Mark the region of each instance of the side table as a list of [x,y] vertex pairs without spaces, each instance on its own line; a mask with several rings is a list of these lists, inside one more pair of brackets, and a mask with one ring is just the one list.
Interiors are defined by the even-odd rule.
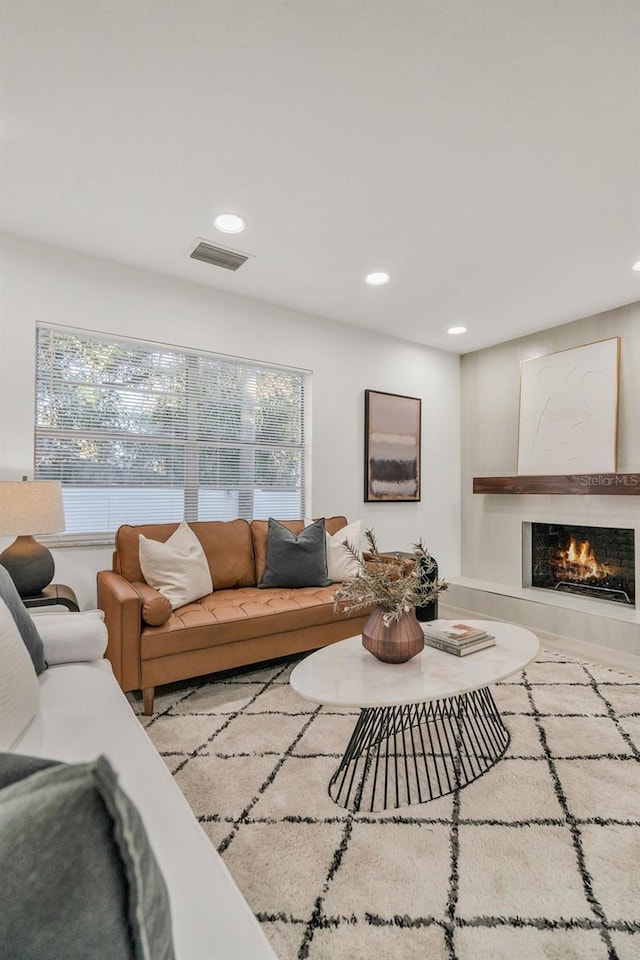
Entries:
[[[416,619],[420,622],[424,622],[438,619],[438,599],[430,600],[425,606],[416,608]],[[392,562],[397,558],[403,563],[414,563],[416,559],[414,553],[403,551],[388,551],[380,554],[387,561]],[[434,561],[435,566],[429,575],[423,575],[426,582],[434,582],[438,577],[438,564]],[[371,557],[365,553],[365,560]]]
[[42,590],[42,592],[31,597],[22,598],[23,605],[28,608],[53,606],[60,605],[65,607],[70,611],[79,612],[79,607],[75,593],[69,586],[62,584],[51,584]]

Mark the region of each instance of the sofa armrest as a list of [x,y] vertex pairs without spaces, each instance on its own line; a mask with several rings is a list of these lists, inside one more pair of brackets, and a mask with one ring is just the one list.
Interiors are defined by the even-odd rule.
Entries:
[[112,571],[100,571],[97,575],[97,585],[98,607],[104,612],[108,635],[106,655],[112,666],[114,674],[123,691],[140,689],[141,617],[142,600],[140,596],[131,583],[119,574]]
[[40,613],[34,619],[44,647],[44,655],[49,666],[63,663],[96,661],[103,657],[107,644],[107,629],[104,622],[104,616],[101,610],[83,612],[70,614]]

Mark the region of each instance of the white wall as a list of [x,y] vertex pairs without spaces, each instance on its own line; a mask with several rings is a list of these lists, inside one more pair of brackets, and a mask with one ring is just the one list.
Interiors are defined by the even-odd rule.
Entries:
[[520,361],[545,354],[616,336],[621,338],[618,451],[618,473],[640,472],[640,303],[636,303],[465,355],[461,363],[462,471],[462,576],[506,585],[521,586],[521,521],[555,522],[636,528],[636,554],[640,565],[640,501],[633,496],[519,495],[473,495],[472,489],[473,476],[511,476],[516,474]]
[[[133,268],[4,235],[2,239],[2,311],[0,317],[0,479],[18,479],[25,473],[33,477],[34,348],[36,322],[43,321],[312,369],[312,511],[315,516],[342,513],[351,519],[362,517],[376,532],[382,549],[406,549],[421,536],[439,561],[442,576],[459,574],[459,360],[457,356],[345,325]],[[415,504],[364,504],[363,499],[364,388],[416,396],[422,398],[422,502]],[[111,566],[111,548],[56,548],[56,581],[70,584],[76,591],[83,607],[95,604],[95,572]]]

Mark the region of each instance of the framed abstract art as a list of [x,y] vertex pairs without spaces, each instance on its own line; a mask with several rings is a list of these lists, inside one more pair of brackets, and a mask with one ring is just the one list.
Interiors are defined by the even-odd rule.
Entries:
[[365,481],[364,502],[420,502],[421,460],[421,399],[371,390],[365,390]]
[[517,474],[522,475],[573,475],[616,471],[617,451],[618,380],[620,337],[612,338],[522,361],[521,372]]

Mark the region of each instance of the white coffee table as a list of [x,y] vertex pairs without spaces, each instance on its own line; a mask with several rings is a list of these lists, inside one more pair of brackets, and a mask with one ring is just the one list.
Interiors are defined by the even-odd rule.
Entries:
[[463,621],[495,635],[497,646],[460,658],[426,646],[421,654],[404,664],[384,664],[364,649],[359,635],[318,650],[296,666],[289,679],[294,690],[308,700],[326,705],[360,708],[360,714],[343,757],[329,784],[329,794],[336,803],[355,812],[361,809],[373,811],[430,801],[468,784],[489,770],[502,756],[511,740],[488,687],[524,668],[537,656],[540,646],[537,636],[525,628],[503,623],[469,620]]

